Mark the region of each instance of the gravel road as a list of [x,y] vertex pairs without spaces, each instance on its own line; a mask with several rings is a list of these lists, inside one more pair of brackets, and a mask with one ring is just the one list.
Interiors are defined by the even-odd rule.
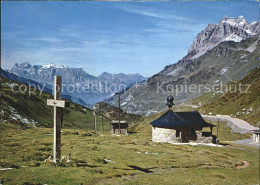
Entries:
[[233,118],[229,116],[223,115],[212,116],[206,115],[202,115],[203,118],[208,119],[214,121],[219,121],[226,122],[228,127],[229,127],[233,130],[232,131],[237,133],[244,134],[251,133],[251,130],[259,129],[260,128],[251,125],[247,122],[243,120],[237,118]]

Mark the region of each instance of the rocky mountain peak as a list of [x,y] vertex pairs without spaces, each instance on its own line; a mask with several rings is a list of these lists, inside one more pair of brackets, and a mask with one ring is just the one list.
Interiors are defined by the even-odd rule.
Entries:
[[61,65],[56,65],[52,63],[50,64],[44,65],[41,67],[46,69],[49,68],[67,68],[67,66]]
[[30,62],[24,62],[26,63],[21,63],[20,66],[26,68],[30,68],[32,66],[28,63]]
[[219,22],[219,23],[223,23],[230,24],[236,26],[245,24],[249,24],[245,19],[243,16],[238,16],[240,17],[231,17],[233,18],[227,17],[222,17],[224,18],[220,21]]
[[54,75],[58,75],[62,76],[64,80],[63,80],[65,84],[68,84],[78,82],[84,82],[88,79],[96,80],[98,79],[94,76],[88,74],[81,68],[69,68],[63,65],[50,64],[44,65],[32,65],[27,62],[26,63],[16,64],[13,67],[10,71],[10,72],[22,77],[35,80],[36,81],[42,83],[52,84],[53,82]]
[[248,38],[252,37],[258,33],[259,33],[259,30],[260,26],[259,22],[248,23],[243,16],[233,18],[225,17],[221,20],[220,20],[218,24],[210,24],[203,30],[199,33],[193,41],[191,46],[186,57],[183,58],[188,59],[195,59],[199,57],[216,46],[220,43],[226,41],[230,41],[239,42]]
[[103,72],[100,76],[99,74],[99,77],[104,76],[109,76],[113,75],[107,72]]

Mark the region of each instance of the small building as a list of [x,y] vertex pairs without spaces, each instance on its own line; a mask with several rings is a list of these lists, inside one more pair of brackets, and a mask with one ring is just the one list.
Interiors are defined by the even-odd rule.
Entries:
[[[206,122],[202,117],[199,112],[195,111],[185,112],[172,112],[173,100],[174,100],[172,96],[167,97],[167,103],[169,110],[160,117],[150,123],[152,126],[152,141],[157,142],[161,142],[184,143],[192,142],[209,143],[215,143],[216,138],[212,134],[212,130],[214,125]],[[202,130],[205,126],[210,128],[210,133],[203,133]]]
[[111,133],[115,134],[119,134],[119,133],[123,134],[127,134],[128,132],[128,125],[127,121],[120,121],[120,128],[119,125],[119,121],[117,120],[113,120],[110,122],[111,128]]
[[260,129],[255,129],[257,130],[252,130],[253,138],[252,136],[252,141],[253,143],[260,144]]

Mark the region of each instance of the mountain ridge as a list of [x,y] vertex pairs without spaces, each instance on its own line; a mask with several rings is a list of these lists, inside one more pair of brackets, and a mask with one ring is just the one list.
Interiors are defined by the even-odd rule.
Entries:
[[225,17],[216,24],[212,23],[211,23],[203,30],[196,36],[191,45],[187,55],[183,58],[188,59],[196,59],[202,55],[207,51],[218,45],[220,43],[226,41],[230,41],[239,42],[248,38],[252,37],[258,33],[259,33],[260,26],[259,22],[248,23],[243,16],[238,16],[240,17],[232,17],[234,18]]
[[[176,86],[181,85],[203,85],[208,84],[212,86],[213,84],[222,82],[224,84],[235,79],[241,79],[251,70],[259,66],[260,47],[259,42],[259,33],[252,37],[238,42],[228,41],[222,42],[215,47],[208,51],[197,59],[188,59],[184,58],[177,63],[167,66],[160,72],[154,75],[147,80],[147,82],[140,84],[139,87],[132,87],[121,96],[122,100],[120,101],[125,104],[122,108],[130,113],[134,113],[138,114],[147,115],[155,113],[159,111],[163,111],[165,107],[165,97],[172,93],[176,93],[177,91]],[[202,93],[203,92],[190,93],[192,92],[182,93],[178,94],[175,99],[179,102],[183,102],[195,97]],[[117,105],[117,98],[116,96],[107,100],[105,100],[113,105]],[[167,91],[167,86],[174,86],[174,92]],[[158,83],[163,84],[159,89],[160,93],[156,92],[158,89]]]
[[[31,79],[39,83],[43,84],[52,85],[54,80],[54,76],[58,75],[62,76],[62,82],[64,86],[64,94],[77,98],[81,99],[88,104],[94,104],[110,96],[119,90],[124,90],[135,83],[141,82],[148,79],[139,74],[125,74],[121,73],[117,74],[112,74],[105,72],[97,77],[89,74],[82,68],[73,68],[67,67],[63,65],[61,66],[53,64],[41,65],[32,65],[28,62],[23,63],[19,64],[16,63],[9,72],[16,74],[16,75],[27,79]],[[79,88],[82,91],[78,92]],[[82,92],[84,90],[86,91]]]

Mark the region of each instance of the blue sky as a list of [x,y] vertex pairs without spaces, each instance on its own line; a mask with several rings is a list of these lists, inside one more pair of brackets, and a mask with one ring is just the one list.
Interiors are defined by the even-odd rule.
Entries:
[[259,7],[257,1],[225,1],[217,2],[211,1],[189,2],[185,1],[155,2],[85,2],[81,1],[73,2],[49,2],[34,1],[10,2],[1,2],[1,32],[2,36],[1,41],[1,50],[2,67],[5,69],[10,69],[14,63],[28,62],[35,65],[41,65],[53,63],[60,65],[62,64],[71,67],[81,67],[85,69],[87,73],[94,75],[98,75],[105,71],[111,73],[139,73],[145,76],[150,76],[159,72],[167,65],[175,63],[185,55],[196,35],[210,23],[218,23],[224,16],[235,17],[243,15],[248,22],[258,21],[259,17]]

